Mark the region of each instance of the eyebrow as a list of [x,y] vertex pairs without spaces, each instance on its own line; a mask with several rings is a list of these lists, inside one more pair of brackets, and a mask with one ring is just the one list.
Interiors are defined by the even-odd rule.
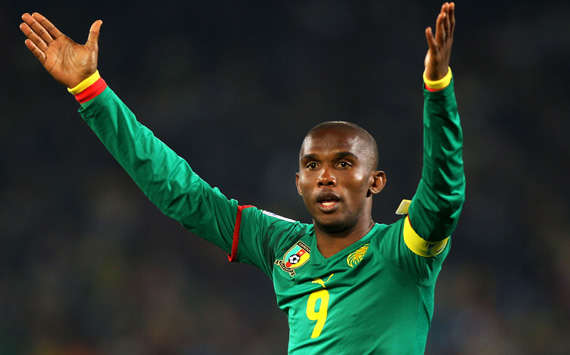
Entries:
[[348,157],[353,159],[358,160],[358,158],[355,154],[345,151],[347,152],[340,152],[335,154],[335,160],[338,160],[343,158],[347,158]]
[[[334,160],[337,160],[349,157],[353,159],[358,160],[358,157],[354,154],[350,152],[346,151],[342,151],[344,152],[339,152],[334,155]],[[321,160],[314,154],[306,154],[301,157],[301,161],[316,160]]]
[[300,160],[301,161],[315,160],[319,160],[316,155],[312,154],[306,154],[302,156]]

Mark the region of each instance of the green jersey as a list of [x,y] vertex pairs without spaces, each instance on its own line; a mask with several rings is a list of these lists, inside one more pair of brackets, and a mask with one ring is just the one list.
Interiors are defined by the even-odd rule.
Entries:
[[449,237],[456,225],[464,197],[464,181],[462,155],[462,136],[452,83],[446,88],[437,92],[424,91],[424,160],[420,183],[408,209],[409,214],[391,224],[377,224],[357,242],[329,258],[323,257],[318,250],[313,225],[293,221],[252,206],[243,206],[223,195],[218,188],[213,188],[194,173],[188,164],[136,120],[135,116],[111,89],[99,83],[98,92],[81,104],[80,114],[110,152],[154,204],[165,214],[175,219],[190,231],[222,248],[230,255],[228,259],[253,264],[273,280],[278,307],[287,313],[290,327],[289,354],[423,354],[433,311],[435,282],[451,244]]

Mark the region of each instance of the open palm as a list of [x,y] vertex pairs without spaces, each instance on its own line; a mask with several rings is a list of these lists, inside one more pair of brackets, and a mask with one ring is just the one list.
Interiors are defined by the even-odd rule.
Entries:
[[25,41],[26,46],[35,56],[49,73],[58,81],[70,88],[78,84],[97,70],[98,48],[98,39],[102,23],[101,19],[96,21],[91,25],[88,40],[84,45],[78,44],[58,30],[49,20],[39,13],[26,13],[22,15],[23,23],[20,24],[20,30],[28,37]]
[[436,19],[435,32],[434,37],[431,27],[426,28],[425,33],[428,49],[424,63],[425,65],[426,75],[429,80],[436,80],[440,79],[447,74],[451,54],[455,24],[455,3],[451,3],[445,2],[442,6],[439,14]]

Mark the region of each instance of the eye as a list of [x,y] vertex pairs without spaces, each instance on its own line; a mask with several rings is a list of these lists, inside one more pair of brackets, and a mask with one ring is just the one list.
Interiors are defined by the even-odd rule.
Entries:
[[310,169],[315,169],[317,166],[317,162],[313,161],[308,162],[305,166],[305,168]]
[[351,167],[353,165],[350,162],[342,160],[337,163],[337,166],[344,169],[347,168]]

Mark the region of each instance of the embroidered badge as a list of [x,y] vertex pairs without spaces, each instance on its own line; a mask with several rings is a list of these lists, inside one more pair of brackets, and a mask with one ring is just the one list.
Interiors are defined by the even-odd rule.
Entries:
[[305,264],[310,258],[310,247],[306,244],[301,241],[299,241],[294,245],[284,254],[283,258],[275,261],[275,264],[279,266],[282,270],[290,274],[291,277],[295,276],[295,269]]
[[348,266],[352,268],[362,261],[363,258],[367,251],[368,247],[369,244],[367,243],[355,251],[349,254],[347,257],[346,261]]

